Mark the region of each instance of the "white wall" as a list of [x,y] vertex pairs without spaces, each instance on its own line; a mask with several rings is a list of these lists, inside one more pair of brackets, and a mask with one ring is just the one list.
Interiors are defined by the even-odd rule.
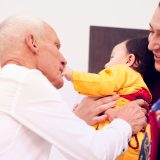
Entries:
[[[148,29],[148,25],[152,15],[155,8],[158,4],[159,0],[0,0],[0,20],[2,20],[8,16],[19,13],[28,13],[35,16],[42,18],[54,27],[61,41],[62,45],[61,51],[64,55],[68,61],[68,64],[73,68],[78,70],[87,71],[88,67],[89,33],[89,26],[92,25],[104,26],[119,27],[135,28]],[[73,89],[71,84],[67,82],[60,92],[66,101],[72,106],[76,101],[80,99],[77,93],[75,93]]]

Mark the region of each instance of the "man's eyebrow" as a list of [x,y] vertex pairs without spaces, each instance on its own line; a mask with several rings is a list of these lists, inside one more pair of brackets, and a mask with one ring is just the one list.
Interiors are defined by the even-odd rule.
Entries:
[[[150,23],[149,25],[152,30],[153,28],[151,24]],[[155,30],[158,32],[160,32],[160,29]]]
[[153,28],[151,24],[152,23],[149,23],[149,27],[152,29]]

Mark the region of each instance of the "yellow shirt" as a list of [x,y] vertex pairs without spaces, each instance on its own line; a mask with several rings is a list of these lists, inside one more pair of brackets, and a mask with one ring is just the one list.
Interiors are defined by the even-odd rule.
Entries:
[[[119,100],[117,100],[117,103],[116,108],[122,106],[128,102],[128,101],[133,100],[139,98],[144,98],[146,101],[151,102],[151,94],[140,73],[137,72],[131,68],[125,65],[114,65],[113,67],[107,68],[103,70],[97,74],[92,73],[74,72],[73,73],[73,82],[75,90],[79,92],[80,94],[84,94],[90,96],[101,97],[111,95],[118,94],[121,96]],[[142,141],[144,136],[144,132],[139,132],[137,135],[138,141],[140,146],[136,149],[129,147],[127,151],[122,154],[118,159],[119,160],[138,160],[138,158],[140,151]],[[102,128],[110,122],[106,121],[104,122],[96,125],[95,127],[96,129],[100,129]],[[130,142],[131,146],[135,147],[137,145],[137,141],[136,141],[134,136],[133,135]],[[142,90],[146,92],[145,93],[140,91]],[[133,96],[135,98],[130,98]]]

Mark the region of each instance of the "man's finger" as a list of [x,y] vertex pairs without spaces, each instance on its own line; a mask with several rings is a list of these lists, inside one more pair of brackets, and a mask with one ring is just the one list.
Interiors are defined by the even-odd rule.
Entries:
[[135,99],[136,104],[140,106],[145,108],[149,106],[149,105],[145,100],[141,99],[137,99],[136,101]]
[[107,119],[107,115],[100,115],[102,116],[98,116],[94,117],[93,122],[92,120],[93,124],[91,125],[93,125],[103,122]]
[[97,115],[101,113],[103,113],[107,110],[111,108],[115,107],[116,103],[115,101],[112,101],[106,104],[101,105],[96,108],[95,111]]
[[101,105],[114,101],[118,100],[119,96],[120,97],[117,93],[116,95],[104,97],[103,98],[99,98],[97,101],[97,105]]

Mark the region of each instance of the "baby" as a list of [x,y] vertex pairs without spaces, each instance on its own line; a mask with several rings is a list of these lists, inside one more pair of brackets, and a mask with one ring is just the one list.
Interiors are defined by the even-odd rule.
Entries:
[[[101,71],[97,74],[91,73],[76,72],[66,67],[64,74],[67,80],[71,81],[73,83],[75,90],[82,94],[90,96],[101,97],[110,95],[119,94],[120,98],[117,100],[116,107],[117,108],[122,106],[128,102],[139,98],[144,99],[146,102],[151,103],[152,97],[150,92],[148,88],[143,79],[143,78],[147,73],[148,68],[154,67],[153,62],[153,56],[148,49],[148,40],[146,36],[142,38],[138,38],[130,39],[120,43],[114,47],[111,54],[111,58],[109,62],[105,64],[105,69]],[[136,135],[132,136],[130,143],[129,141],[129,146],[128,150],[121,155],[118,159],[133,160],[138,160],[138,158],[140,151],[142,140],[144,136],[144,132],[142,131]],[[103,122],[94,126],[97,129],[101,129],[110,122],[107,120]],[[150,108],[145,108],[148,110]]]

